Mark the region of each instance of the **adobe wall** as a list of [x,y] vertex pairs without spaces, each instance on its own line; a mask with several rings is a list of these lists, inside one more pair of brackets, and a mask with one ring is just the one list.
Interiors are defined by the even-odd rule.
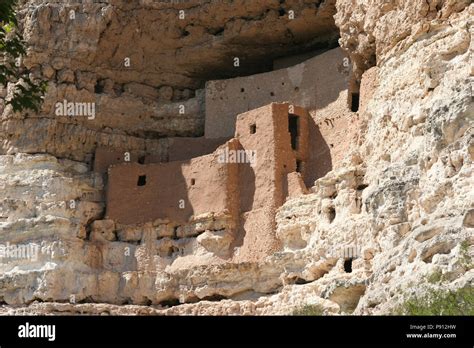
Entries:
[[[285,184],[283,180],[287,173],[295,171],[296,167],[295,153],[291,148],[290,134],[288,130],[288,118],[289,104],[272,104],[238,115],[237,119],[235,136],[239,141],[243,149],[256,151],[257,157],[257,164],[253,167],[248,164],[239,165],[239,174],[241,206],[240,212],[244,212],[270,206],[280,206],[284,200],[284,190]],[[254,127],[255,134],[250,130]]]
[[106,174],[109,167],[117,164],[126,163],[125,158],[126,151],[130,154],[130,163],[137,163],[141,160],[145,164],[176,161],[183,161],[209,154],[215,151],[218,147],[227,142],[230,138],[221,138],[209,139],[202,137],[193,138],[191,137],[176,137],[172,138],[168,138],[168,145],[166,151],[161,154],[145,154],[142,152],[122,150],[106,147],[97,147],[94,156],[93,171],[103,174]]
[[[94,162],[93,167],[94,171],[100,173],[105,174],[110,166],[116,164],[125,163],[125,153],[128,151],[122,150],[118,150],[110,148],[102,147],[98,147],[95,152]],[[138,153],[134,152],[130,152],[130,162],[138,162],[139,157],[140,157]]]
[[[188,161],[183,161],[158,164],[141,165],[136,163],[129,163],[118,165],[114,165],[109,168],[109,181],[107,193],[107,206],[106,217],[122,224],[134,224],[163,219],[168,219],[178,224],[188,222],[191,216],[210,212],[221,213],[228,212],[232,209],[228,195],[229,182],[232,178],[229,174],[229,165],[218,163],[216,154],[213,154],[192,159]],[[140,176],[146,176],[146,183],[143,187],[137,185]],[[180,208],[180,200],[184,201],[184,208]]]
[[[310,115],[307,128],[309,136],[307,152],[309,156],[302,171],[304,183],[308,187],[313,186],[314,181],[336,167],[350,150],[357,134],[358,118],[348,107],[348,69],[344,64],[344,54],[341,49],[337,48],[310,59],[303,63],[290,68],[251,76],[219,81],[209,81],[206,88],[206,128],[205,137],[197,138],[169,138],[168,152],[164,160],[173,161],[185,160],[210,153],[227,139],[234,135],[237,114],[266,105],[278,100],[283,101],[287,100],[308,110]],[[117,164],[114,153],[108,159],[97,161],[96,170],[104,173],[108,165]],[[159,163],[163,158],[148,156],[144,163]]]
[[307,187],[314,186],[314,181],[341,165],[345,156],[351,151],[359,128],[358,114],[350,111],[348,104],[348,90],[345,89],[340,91],[333,101],[325,105],[320,105],[318,110],[314,110],[310,111],[309,138],[309,154],[308,165],[305,172],[304,180]]
[[[247,164],[239,165],[240,215],[241,220],[237,237],[237,243],[240,247],[237,260],[245,260],[262,258],[279,248],[279,243],[274,233],[276,209],[283,204],[289,192],[287,174],[296,170],[296,154],[302,157],[306,156],[307,131],[301,130],[301,147],[296,151],[292,150],[290,133],[288,127],[289,105],[273,103],[272,104],[238,115],[236,125],[235,137],[239,139],[242,149],[249,150],[255,150],[257,154],[257,161],[254,167]],[[301,118],[300,127],[305,128],[307,124],[304,119],[308,117],[303,109],[294,107],[292,111]]]
[[296,172],[292,172],[287,175],[288,189],[288,198],[294,198],[308,193],[309,192],[306,187],[303,181],[301,174]]
[[347,89],[347,82],[348,76],[343,67],[345,55],[339,47],[319,55],[293,67],[255,75],[225,80],[208,81],[206,85],[206,112],[205,137],[210,138],[232,136],[235,128],[235,120],[238,114],[275,102],[288,102],[303,107],[308,110],[317,110],[325,107],[338,98],[341,91]]
[[[158,163],[162,162],[163,158],[160,154],[146,155],[142,152],[124,150],[120,150],[112,148],[106,147],[98,147],[95,151],[93,167],[93,171],[98,173],[105,174],[110,166],[129,162],[130,163],[138,163],[139,161],[143,161],[143,164]],[[129,152],[129,161],[125,161],[125,154]]]
[[[301,181],[288,181],[289,174],[297,169],[297,159],[305,160],[308,156],[308,115],[304,109],[284,103],[271,104],[237,116],[235,137],[218,148],[212,154],[194,158],[190,160],[156,164],[121,163],[110,166],[108,172],[107,208],[106,217],[122,224],[138,224],[162,219],[170,221],[178,225],[188,222],[192,216],[210,213],[231,215],[233,221],[234,247],[239,247],[238,260],[260,259],[277,250],[281,246],[275,235],[275,213],[277,208],[283,204],[287,196],[297,190],[304,192]],[[255,151],[257,157],[254,163],[245,162],[237,163],[222,158],[223,151]],[[290,113],[298,119],[297,140],[297,148],[292,148],[289,120]],[[185,206],[180,206],[181,199]]]
[[[275,207],[281,206],[285,201],[289,191],[287,175],[301,169],[304,176],[304,169],[308,155],[308,115],[306,111],[299,107],[285,103],[283,104],[272,104],[272,108],[274,125],[275,149],[275,184],[276,188],[275,195]],[[298,117],[298,138],[296,150],[292,148],[288,122],[288,118],[290,114]],[[298,167],[296,162],[299,161],[300,165]]]
[[[238,116],[236,127],[235,138],[238,138],[242,149],[249,151],[256,151],[257,157],[256,165],[253,167],[247,163],[239,164],[240,209],[240,212],[245,212],[263,207],[271,203],[271,198],[274,191],[274,180],[275,175],[273,165],[275,158],[275,149],[274,128],[273,121],[271,117],[271,105],[265,107],[247,112]],[[255,134],[251,134],[250,129],[253,124],[256,128]]]
[[378,81],[378,67],[373,67],[364,72],[362,76],[360,88],[360,107],[359,112],[363,112],[367,109],[367,105],[369,101],[372,97],[377,87]]
[[356,141],[357,131],[359,126],[357,113],[352,113],[348,103],[348,91],[350,67],[345,64],[345,55],[339,47],[323,53],[300,64],[289,68],[251,76],[219,81],[209,81],[206,87],[206,114],[205,137],[212,138],[233,133],[236,115],[272,102],[288,102],[305,108],[311,116],[308,120],[308,156],[303,172],[303,179],[306,187],[312,187],[315,181],[337,167],[351,150],[352,144]]
[[[349,73],[350,67],[344,65],[344,55],[329,59],[323,59],[321,64],[315,65],[313,71],[318,78],[317,96],[314,109],[309,110],[310,115],[309,134],[309,153],[308,166],[305,171],[304,180],[307,187],[314,186],[314,181],[341,165],[345,156],[352,150],[359,128],[358,114],[351,111],[348,101],[348,89],[350,77]],[[335,49],[322,55],[325,58],[330,58],[329,53],[339,49]]]
[[240,236],[238,253],[234,254],[232,260],[233,263],[245,262],[260,261],[269,255],[281,249],[281,244],[275,235],[275,212],[273,208],[266,207],[243,213],[240,217]]
[[193,138],[191,137],[177,137],[175,138],[169,138],[168,159],[170,161],[177,161],[188,160],[192,158],[202,156],[214,152],[218,147],[227,142],[230,138],[222,138],[208,139],[204,137]]
[[[226,188],[227,192],[227,208],[233,222],[234,234],[234,238],[240,223],[240,184],[239,180],[240,170],[240,164],[236,163],[227,163],[226,167],[228,180]],[[238,139],[233,138],[218,148],[214,154],[220,154],[222,150],[227,149],[236,151],[242,149],[242,145]]]

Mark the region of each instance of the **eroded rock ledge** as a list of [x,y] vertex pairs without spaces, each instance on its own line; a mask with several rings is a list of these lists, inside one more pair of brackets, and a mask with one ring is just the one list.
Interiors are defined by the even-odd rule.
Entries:
[[[318,179],[305,195],[288,199],[277,213],[275,236],[281,241],[282,249],[260,261],[232,262],[223,258],[226,218],[211,216],[182,227],[180,239],[174,239],[175,227],[165,221],[135,226],[108,226],[104,219],[103,179],[83,163],[96,144],[126,143],[130,148],[159,152],[166,140],[157,137],[180,134],[199,135],[203,117],[197,113],[175,121],[173,114],[156,123],[145,117],[142,130],[132,112],[132,123],[113,118],[103,124],[84,125],[59,122],[44,115],[12,115],[5,109],[2,116],[2,151],[9,154],[0,157],[0,242],[39,244],[42,251],[35,263],[12,259],[1,263],[0,287],[1,313],[171,314],[291,314],[294,309],[310,303],[320,306],[325,313],[388,314],[409,297],[433,289],[471,288],[474,272],[472,268],[474,219],[472,193],[474,152],[472,86],[474,5],[466,1],[399,1],[397,6],[362,0],[352,1],[323,2],[299,24],[289,24],[292,36],[284,40],[286,30],[274,32],[274,21],[279,20],[279,1],[255,2],[241,14],[239,9],[207,6],[214,16],[199,17],[199,9],[189,4],[190,20],[174,27],[160,27],[157,33],[140,23],[147,23],[157,16],[174,16],[178,8],[165,4],[160,12],[118,2],[83,6],[89,14],[79,29],[64,23],[65,7],[30,1],[24,11],[25,29],[34,47],[28,65],[51,77],[53,94],[66,88],[98,98],[106,109],[128,105],[147,111],[170,108],[183,102],[200,105],[197,90],[214,69],[245,42],[249,57],[278,54],[334,37],[330,18],[337,7],[336,22],[341,31],[341,45],[350,55],[367,101],[358,113],[360,132],[337,167]],[[126,42],[117,39],[118,35],[136,43],[145,57],[136,70],[117,72],[112,67],[122,63]],[[77,45],[69,52],[62,47],[65,36],[77,38]],[[162,51],[149,52],[153,36],[162,38]],[[77,131],[79,143],[58,141]],[[53,52],[59,57],[57,66],[46,67]],[[270,49],[255,47],[264,36]],[[91,72],[82,88],[82,72]],[[284,43],[282,50],[273,51],[276,42]],[[38,41],[41,32],[52,40]],[[151,86],[153,90],[140,88],[133,83]],[[81,45],[79,41],[84,33],[90,33]],[[165,127],[174,119],[173,131]],[[25,129],[33,129],[35,134],[26,135]],[[433,274],[444,275],[433,282]],[[125,17],[125,10],[137,14]]]

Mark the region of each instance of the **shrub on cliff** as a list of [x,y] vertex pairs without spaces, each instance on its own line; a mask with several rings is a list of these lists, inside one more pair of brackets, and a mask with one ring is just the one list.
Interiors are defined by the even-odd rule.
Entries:
[[474,315],[474,289],[471,287],[466,287],[453,291],[433,290],[424,294],[423,296],[410,298],[403,303],[396,311],[396,314],[401,315],[437,315]]
[[17,0],[2,0],[0,3],[0,88],[5,89],[9,83],[15,84],[11,94],[5,99],[6,105],[10,104],[15,112],[17,112],[29,109],[38,112],[46,89],[46,83],[42,81],[34,81],[30,76],[30,72],[21,65],[21,57],[26,55],[26,51],[25,44],[20,33],[17,29],[17,22],[15,12]]
[[296,316],[318,316],[323,315],[323,309],[321,306],[317,305],[305,305],[302,307],[298,308],[294,310],[292,314]]

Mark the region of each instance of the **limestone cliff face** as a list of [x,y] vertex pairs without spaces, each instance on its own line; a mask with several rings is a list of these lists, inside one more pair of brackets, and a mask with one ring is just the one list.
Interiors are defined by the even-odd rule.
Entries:
[[[38,1],[23,1],[21,15],[25,38],[30,46],[30,54],[23,62],[34,76],[40,76],[49,81],[48,95],[40,115],[13,115],[7,110],[3,111],[2,134],[2,151],[8,153],[29,153],[46,152],[59,157],[86,162],[97,145],[109,146],[148,153],[166,153],[168,142],[162,138],[172,136],[201,136],[204,128],[202,89],[206,80],[244,75],[271,69],[274,57],[335,43],[337,39],[337,32],[332,16],[335,11],[335,1],[301,1],[290,5],[271,0],[222,3],[211,1],[162,2],[146,1],[117,1],[89,3]],[[96,116],[93,120],[55,117],[55,102],[66,99],[70,101],[96,102]],[[22,129],[35,129],[42,137],[23,132]],[[290,9],[298,14],[293,21],[288,19]],[[239,68],[234,67],[234,57],[239,57]],[[181,104],[185,112],[179,113]]]
[[402,1],[382,1],[372,0],[358,1],[336,1],[337,12],[335,16],[336,23],[340,30],[341,38],[341,46],[347,49],[354,65],[356,74],[360,76],[363,72],[377,63],[381,65],[393,56],[402,54],[415,42],[424,36],[429,36],[433,33],[446,28],[450,20],[457,17],[467,8],[471,1],[467,0],[456,1],[452,0]]
[[[35,243],[41,247],[37,260],[3,260],[0,264],[0,299],[4,302],[3,313],[222,314],[287,314],[306,304],[318,304],[326,313],[387,314],[409,297],[432,288],[453,289],[472,285],[474,271],[466,259],[474,256],[474,176],[473,33],[474,4],[469,1],[433,0],[385,2],[366,0],[320,1],[311,11],[302,4],[301,21],[275,26],[282,12],[291,9],[277,1],[245,2],[247,6],[204,3],[202,8],[186,4],[186,21],[171,20],[177,25],[160,26],[161,21],[177,17],[178,5],[131,5],[121,1],[79,6],[26,0],[22,12],[25,34],[32,47],[25,64],[51,82],[43,113],[39,115],[16,115],[2,107],[0,173],[0,243]],[[359,111],[361,128],[343,164],[316,181],[309,194],[289,199],[278,211],[275,232],[283,248],[260,262],[224,262],[218,255],[229,246],[228,236],[222,233],[225,219],[197,220],[186,227],[189,235],[200,235],[188,240],[156,239],[169,233],[166,222],[135,227],[117,226],[119,232],[111,236],[104,220],[103,179],[91,171],[87,161],[98,144],[166,154],[167,136],[198,135],[202,133],[203,119],[199,89],[206,79],[239,75],[225,60],[245,50],[249,64],[244,66],[246,75],[261,69],[262,58],[282,55],[333,40],[340,29],[340,44],[350,55],[364,100]],[[92,122],[55,118],[50,112],[54,102],[68,94],[98,102],[99,117]],[[79,21],[68,22],[69,9],[78,9]],[[184,102],[189,113],[180,118],[174,111]],[[126,57],[131,57],[131,70],[119,68]],[[444,274],[440,281],[431,282],[432,274]],[[12,309],[7,305],[30,305],[21,309]]]

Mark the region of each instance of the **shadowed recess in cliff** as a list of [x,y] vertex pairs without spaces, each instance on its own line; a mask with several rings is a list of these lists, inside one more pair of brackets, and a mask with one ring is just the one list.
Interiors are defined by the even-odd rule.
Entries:
[[[334,0],[329,0],[317,7],[311,2],[299,2],[281,5],[288,15],[278,16],[279,5],[271,2],[247,2],[245,6],[238,2],[191,1],[186,4],[171,4],[165,7],[154,4],[131,5],[119,4],[109,5],[104,3],[86,7],[78,4],[76,12],[84,21],[84,27],[92,32],[86,38],[95,41],[96,49],[90,50],[83,44],[80,49],[58,53],[99,68],[101,75],[121,84],[132,81],[157,86],[166,85],[177,87],[200,88],[207,79],[242,76],[270,70],[274,58],[337,45],[338,33],[333,17],[336,12]],[[56,4],[48,4],[41,11],[43,17],[53,16],[61,6]],[[49,35],[56,36],[62,32],[54,21],[49,28]],[[102,18],[95,19],[95,13],[102,12]],[[129,58],[129,65],[124,65],[125,58]],[[82,50],[88,51],[88,55],[84,58]],[[239,58],[239,65],[234,59]]]

